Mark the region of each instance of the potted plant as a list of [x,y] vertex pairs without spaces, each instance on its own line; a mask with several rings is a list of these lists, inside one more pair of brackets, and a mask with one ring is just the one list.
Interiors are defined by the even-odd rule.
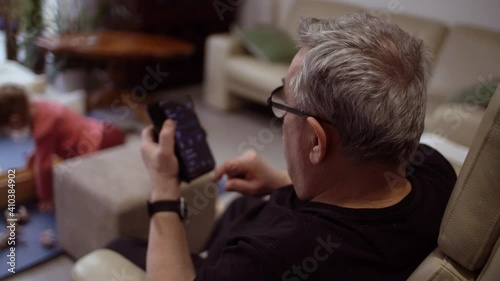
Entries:
[[[81,33],[94,32],[105,28],[107,21],[111,18],[117,18],[125,22],[129,21],[132,17],[130,12],[125,5],[113,3],[109,1],[102,1],[95,7],[90,7],[87,2],[83,2],[77,15],[70,13],[60,12],[74,9],[70,6],[59,6],[59,12],[54,20],[55,33],[59,34],[72,33]],[[74,58],[66,56],[58,56],[48,55],[49,64],[47,70],[47,77],[53,84],[56,88],[62,91],[70,91],[78,88],[82,88],[82,84],[86,84],[88,77],[87,62]],[[60,4],[61,5],[71,5],[70,3]]]
[[16,38],[18,27],[18,19],[21,12],[20,5],[14,0],[0,0],[0,19],[2,20],[6,35],[6,40],[5,40],[7,55],[7,59],[12,60],[16,60],[17,56],[17,45]]
[[43,70],[45,62],[44,57],[44,53],[40,48],[35,45],[35,41],[43,32],[45,28],[42,13],[42,5],[43,1],[39,0],[27,0],[17,1],[7,0],[11,2],[12,14],[16,17],[17,15],[19,31],[17,40],[18,50],[18,61],[37,73],[41,73]]

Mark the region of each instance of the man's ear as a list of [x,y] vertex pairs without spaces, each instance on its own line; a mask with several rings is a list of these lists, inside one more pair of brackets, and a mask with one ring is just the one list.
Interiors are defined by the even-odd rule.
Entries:
[[309,157],[312,164],[317,164],[321,163],[324,159],[326,155],[327,149],[327,139],[326,132],[318,121],[313,117],[307,117],[307,121],[309,125],[312,129],[314,134],[313,137],[313,147],[309,154]]

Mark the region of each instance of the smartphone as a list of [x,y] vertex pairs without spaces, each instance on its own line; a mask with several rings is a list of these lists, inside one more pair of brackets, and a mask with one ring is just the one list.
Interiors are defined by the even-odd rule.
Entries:
[[206,139],[207,136],[199,121],[194,109],[194,105],[190,96],[182,96],[173,96],[159,102],[147,105],[147,110],[149,117],[155,128],[155,139],[157,142],[159,133],[165,120],[171,119],[176,123],[175,140],[175,153],[179,163],[179,174],[180,180],[189,182],[198,177],[215,169],[215,161]]

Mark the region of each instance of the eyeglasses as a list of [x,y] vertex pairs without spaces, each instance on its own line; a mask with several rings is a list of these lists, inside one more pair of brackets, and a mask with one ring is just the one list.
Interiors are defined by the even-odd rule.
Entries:
[[279,119],[283,119],[287,112],[291,113],[298,116],[308,116],[313,117],[318,120],[326,123],[331,125],[331,122],[327,120],[308,113],[304,111],[286,106],[284,103],[286,103],[285,100],[284,86],[280,86],[273,91],[267,101],[274,115]]

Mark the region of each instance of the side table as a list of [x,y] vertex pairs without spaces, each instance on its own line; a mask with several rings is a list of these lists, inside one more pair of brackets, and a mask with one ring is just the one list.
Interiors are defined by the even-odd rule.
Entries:
[[123,92],[129,92],[126,85],[127,73],[127,68],[130,64],[153,61],[166,61],[177,57],[190,56],[194,51],[194,46],[188,42],[165,36],[152,35],[143,33],[129,32],[108,31],[106,32],[65,34],[47,37],[41,37],[37,39],[36,44],[40,47],[57,55],[67,55],[102,62],[106,62],[108,76],[111,81],[109,85],[102,90],[89,96],[87,109],[91,110],[96,107],[105,105],[109,106],[113,101],[119,99]]

